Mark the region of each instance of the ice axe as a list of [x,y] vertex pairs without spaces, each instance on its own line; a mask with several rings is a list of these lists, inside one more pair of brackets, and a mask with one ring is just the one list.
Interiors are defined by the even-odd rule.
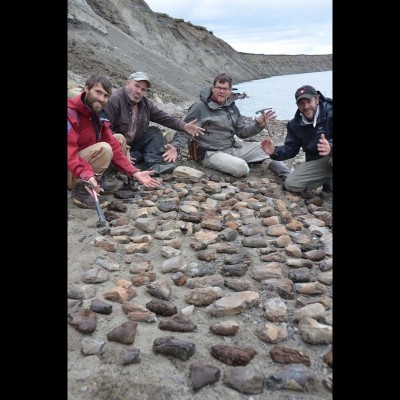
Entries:
[[94,199],[97,213],[99,218],[99,220],[97,224],[98,227],[105,226],[106,224],[106,220],[100,205],[96,191],[92,184],[88,181],[82,180],[83,179],[78,179],[76,183],[76,185],[83,185],[85,188],[91,195]]
[[[268,123],[269,122],[266,122],[266,126],[265,126],[270,137],[272,137],[272,131]],[[262,114],[267,110],[272,109],[270,108],[266,108],[255,112],[255,114],[261,113]]]

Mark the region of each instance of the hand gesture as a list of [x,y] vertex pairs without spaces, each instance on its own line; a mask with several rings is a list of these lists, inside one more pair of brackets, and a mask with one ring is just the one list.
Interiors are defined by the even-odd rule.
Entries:
[[194,119],[194,120],[188,123],[184,126],[184,131],[191,135],[192,136],[198,136],[199,134],[204,135],[204,133],[202,133],[206,130],[194,124],[197,122],[197,119]]
[[331,152],[331,147],[328,141],[325,137],[324,134],[321,134],[319,141],[319,142],[317,145],[318,151],[320,156],[326,156],[330,154]]
[[156,171],[153,170],[149,170],[151,171],[140,171],[133,174],[132,176],[136,179],[142,184],[147,187],[154,188],[160,186],[160,182],[150,176],[152,174]]
[[270,136],[261,141],[261,147],[266,154],[271,155],[273,154],[275,150],[275,146]]
[[268,123],[274,121],[276,118],[276,114],[274,110],[268,109],[259,117],[256,120],[261,127],[265,127],[267,124]]
[[177,158],[178,154],[176,149],[173,145],[169,144],[166,145],[167,150],[163,153],[162,158],[163,156],[164,161],[169,162],[175,162]]

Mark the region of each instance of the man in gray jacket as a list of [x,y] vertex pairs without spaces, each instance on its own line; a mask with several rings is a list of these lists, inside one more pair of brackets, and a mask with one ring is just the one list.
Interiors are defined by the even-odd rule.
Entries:
[[154,170],[154,176],[172,172],[176,166],[173,162],[165,164],[162,156],[165,150],[165,142],[160,128],[156,126],[148,127],[151,121],[171,129],[184,131],[189,135],[195,136],[201,134],[205,130],[195,124],[195,120],[187,123],[181,119],[161,110],[149,99],[145,95],[148,89],[151,85],[148,75],[144,72],[135,72],[130,75],[124,86],[113,91],[104,110],[111,124],[111,129],[114,134],[118,133],[123,135],[126,140],[128,156],[134,164],[143,163],[143,170]]
[[[219,73],[213,81],[213,86],[204,88],[200,93],[200,99],[190,107],[184,121],[195,119],[204,130],[204,135],[192,137],[197,146],[198,161],[204,166],[213,169],[238,177],[246,176],[250,170],[248,163],[262,162],[269,169],[276,174],[284,181],[291,171],[282,161],[273,161],[263,150],[259,142],[250,142],[241,140],[236,138],[249,138],[261,132],[268,122],[273,121],[276,117],[274,111],[270,110],[264,113],[254,121],[246,122],[242,117],[238,108],[230,97],[232,86],[232,78],[224,73]],[[174,162],[191,137],[184,132],[178,130],[170,144],[167,144],[167,151],[162,155],[165,161]]]

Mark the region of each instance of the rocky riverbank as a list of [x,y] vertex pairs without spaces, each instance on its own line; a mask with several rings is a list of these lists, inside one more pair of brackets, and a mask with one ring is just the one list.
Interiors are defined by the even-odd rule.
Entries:
[[[133,198],[123,199],[118,194],[107,196],[109,204],[105,212],[108,226],[98,227],[97,211],[79,209],[68,199],[68,399],[77,399],[261,399],[321,400],[332,398],[332,199],[313,204],[282,190],[280,179],[258,164],[252,165],[249,176],[239,179],[201,167],[184,153],[174,174],[159,177],[163,189],[148,190],[138,186]],[[271,126],[276,142],[284,141],[286,121],[280,121]],[[179,115],[184,114],[186,107],[161,104],[162,108]],[[288,163],[293,167],[304,160],[302,154]],[[265,131],[251,139],[261,141]]]
[[[68,400],[148,400],[214,400],[218,399],[245,400],[325,400],[332,398],[332,199],[306,204],[304,200],[282,190],[281,183],[270,171],[264,171],[260,164],[252,165],[249,176],[238,179],[202,167],[188,158],[184,152],[173,175],[159,177],[163,188],[149,191],[138,186],[133,198],[123,199],[118,194],[107,196],[109,204],[105,212],[107,226],[97,227],[98,217],[95,210],[83,210],[73,205],[68,192],[68,314],[67,318],[68,362]],[[68,0],[68,61],[69,95],[77,94],[90,73],[107,73],[116,89],[133,71],[144,70],[151,76],[152,90],[147,94],[161,109],[182,117],[203,86],[209,84],[218,72],[229,72],[237,82],[275,75],[332,70],[332,55],[310,56],[269,56],[238,53],[207,30],[150,10],[143,0],[116,3],[105,0]],[[286,120],[271,125],[275,141],[282,142],[286,132]],[[293,168],[304,160],[303,153],[286,163]],[[174,132],[164,128],[165,137],[168,142]],[[250,140],[260,141],[267,133],[263,132]]]

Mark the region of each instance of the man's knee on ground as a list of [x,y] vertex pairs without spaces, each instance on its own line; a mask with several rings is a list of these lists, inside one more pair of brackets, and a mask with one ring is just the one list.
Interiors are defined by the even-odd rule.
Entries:
[[299,186],[298,181],[295,179],[293,179],[292,175],[289,175],[286,179],[283,184],[286,190],[293,192],[298,192],[302,191],[306,189],[306,186]]
[[250,169],[246,161],[242,160],[242,162],[238,162],[234,164],[231,172],[229,173],[235,177],[242,177],[248,175],[250,171]]

